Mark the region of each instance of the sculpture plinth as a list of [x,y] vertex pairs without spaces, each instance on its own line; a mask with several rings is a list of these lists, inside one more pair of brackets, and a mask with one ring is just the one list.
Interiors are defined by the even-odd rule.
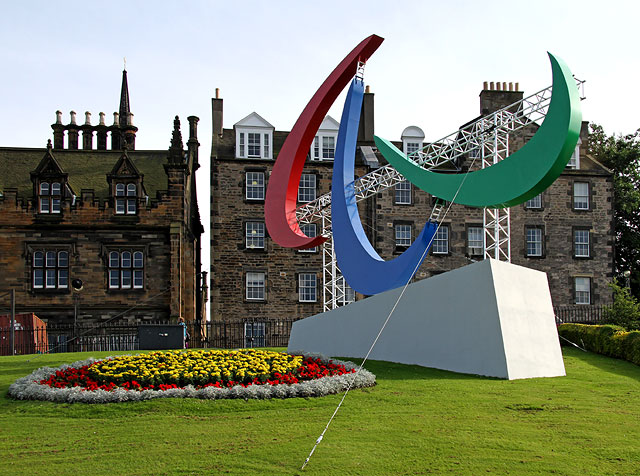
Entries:
[[[511,379],[564,376],[565,372],[546,273],[487,258],[480,262],[414,283],[408,286],[394,313],[369,357],[371,359],[418,365],[464,373]],[[289,343],[289,351],[301,350],[333,356],[361,358],[365,356],[401,292],[400,287],[294,323]]]

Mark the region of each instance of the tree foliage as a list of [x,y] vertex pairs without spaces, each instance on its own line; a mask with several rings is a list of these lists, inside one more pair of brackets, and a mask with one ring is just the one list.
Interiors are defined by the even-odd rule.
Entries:
[[632,296],[628,287],[619,285],[619,283],[614,281],[610,285],[614,293],[612,305],[606,307],[604,311],[604,322],[621,326],[628,330],[640,330],[640,305],[637,300]]
[[[633,295],[640,297],[640,129],[633,134],[623,135],[607,135],[601,126],[592,124],[589,142],[589,154],[614,173],[615,254],[614,275],[624,283],[628,279]],[[626,271],[630,272],[630,279],[624,276]]]

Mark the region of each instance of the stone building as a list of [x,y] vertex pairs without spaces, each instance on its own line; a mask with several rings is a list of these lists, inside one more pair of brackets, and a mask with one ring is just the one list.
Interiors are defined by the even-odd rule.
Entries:
[[[211,315],[213,320],[245,319],[260,322],[284,318],[303,318],[322,311],[322,251],[317,249],[300,251],[282,248],[269,239],[264,223],[264,197],[271,169],[287,133],[279,131],[255,112],[235,123],[232,129],[223,129],[223,100],[217,97],[212,100],[213,130],[211,164]],[[547,272],[554,306],[592,305],[610,302],[611,294],[607,285],[613,277],[613,243],[612,174],[587,154],[588,136],[587,123],[583,123],[579,144],[567,168],[551,187],[534,199],[510,209],[511,263]],[[391,259],[406,249],[429,218],[435,199],[404,181],[359,203],[361,217],[370,241],[385,260]],[[429,254],[414,278],[423,279],[484,258],[483,210],[454,204],[447,213]],[[330,191],[333,157],[339,124],[327,115],[315,138],[301,179],[298,198],[301,205]],[[361,176],[387,163],[375,150],[373,141],[374,95],[367,91],[364,98],[356,157],[356,175]],[[522,99],[522,92],[485,86],[480,95],[480,115],[486,115]],[[408,126],[395,144],[407,153],[426,146],[420,127]],[[535,133],[536,126],[529,126],[509,137],[510,151],[519,148]],[[309,236],[320,232],[320,224],[306,226],[303,230]],[[463,170],[470,168],[473,157],[467,157],[457,165]],[[346,302],[357,297],[347,293]]]
[[0,294],[15,290],[17,312],[32,312],[50,323],[82,322],[95,323],[117,318],[131,322],[183,318],[192,321],[202,320],[204,313],[200,264],[200,238],[203,231],[196,198],[196,172],[198,166],[197,116],[188,117],[189,135],[185,148],[182,138],[179,118],[175,117],[169,150],[136,150],[135,141],[138,128],[134,126],[130,109],[127,74],[124,70],[119,110],[112,125],[106,125],[104,113],[100,113],[98,125],[91,124],[91,114],[87,111],[84,123],[78,123],[72,110],[69,124],[63,124],[62,113],[58,111],[53,126],[53,145],[50,140],[45,148],[0,147],[0,268]]

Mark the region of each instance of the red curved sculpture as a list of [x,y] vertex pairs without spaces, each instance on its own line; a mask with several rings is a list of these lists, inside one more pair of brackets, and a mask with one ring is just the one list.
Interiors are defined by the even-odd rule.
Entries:
[[303,249],[315,247],[327,240],[321,236],[310,238],[301,231],[295,214],[299,184],[305,161],[315,135],[328,111],[342,90],[346,87],[357,72],[358,62],[365,63],[385,39],[375,35],[371,35],[354,48],[330,74],[311,99],[299,117],[284,143],[274,165],[268,184],[265,203],[265,221],[270,237],[279,245],[288,248]]

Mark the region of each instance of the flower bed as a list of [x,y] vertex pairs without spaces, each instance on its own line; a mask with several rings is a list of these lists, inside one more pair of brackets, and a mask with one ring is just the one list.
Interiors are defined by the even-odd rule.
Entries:
[[363,369],[356,373],[357,366],[350,362],[331,360],[319,355],[299,355],[252,349],[236,351],[172,351],[114,357],[98,360],[90,359],[57,368],[44,367],[35,371],[30,375],[17,380],[9,389],[9,396],[18,399],[32,399],[65,402],[99,403],[143,400],[162,397],[185,397],[215,399],[234,398],[277,398],[321,396],[344,391],[353,380],[352,388],[365,387],[375,385],[375,375]]

